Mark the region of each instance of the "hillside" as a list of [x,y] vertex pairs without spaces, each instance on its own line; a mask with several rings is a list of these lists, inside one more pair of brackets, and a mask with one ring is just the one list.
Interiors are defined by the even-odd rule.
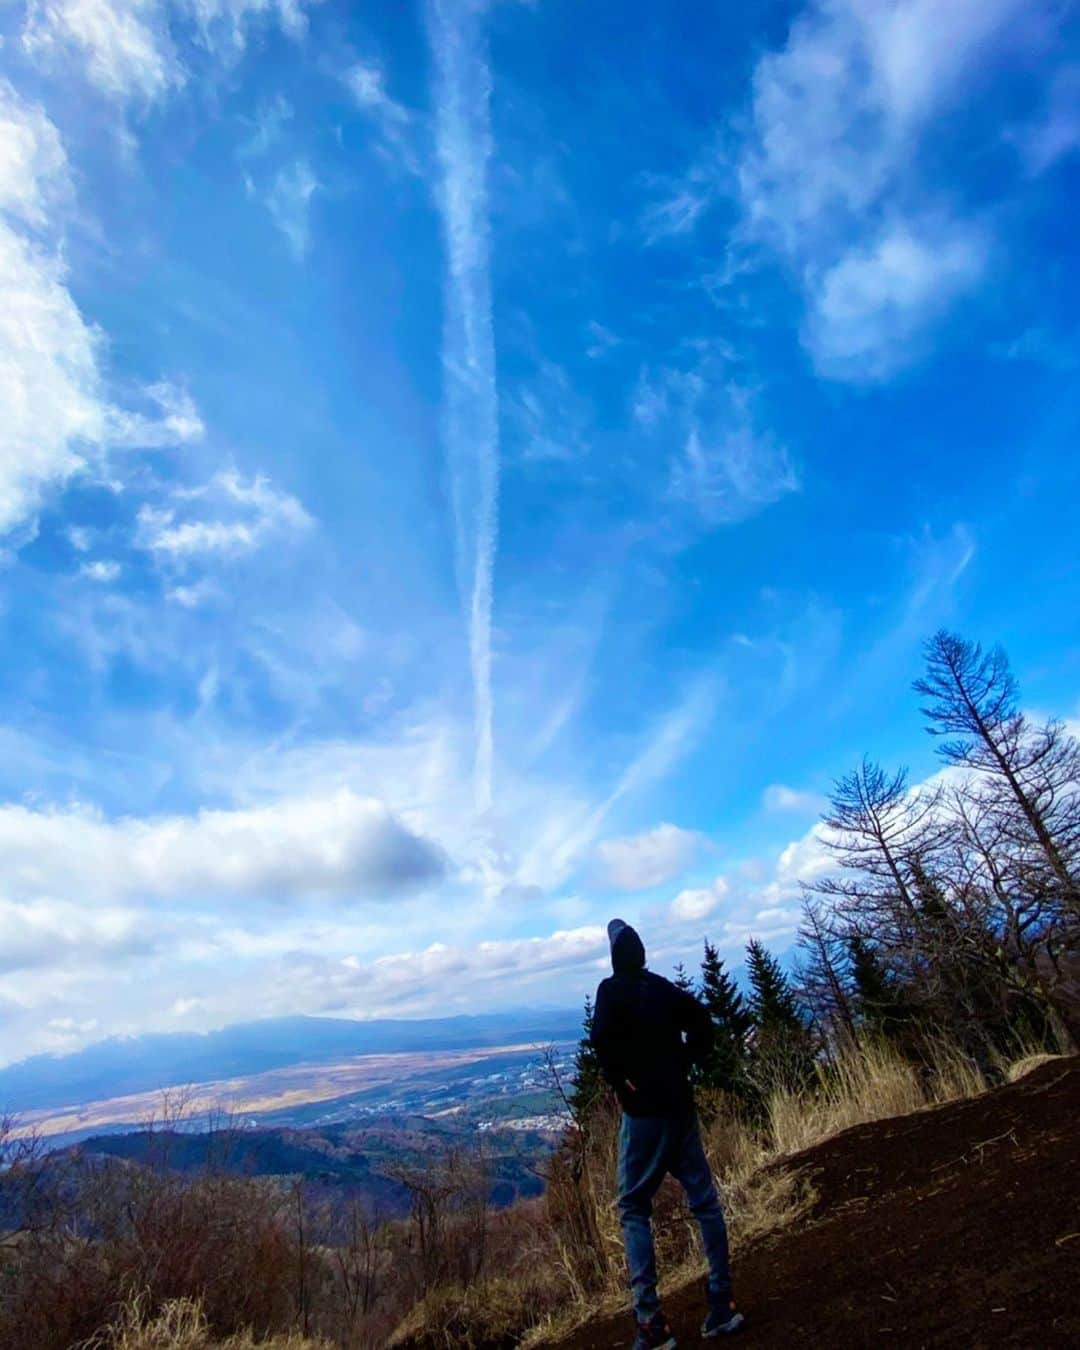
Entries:
[[[813,1185],[817,1198],[808,1219],[739,1253],[735,1267],[737,1293],[751,1326],[737,1344],[760,1347],[907,1345],[922,1347],[1060,1347],[1080,1345],[1080,1058],[1048,1062],[1017,1082],[976,1099],[858,1127],[784,1162]],[[681,1347],[697,1345],[704,1301],[697,1287],[668,1295],[666,1309]],[[561,1344],[563,1350],[596,1350],[630,1344],[626,1314],[592,1322]]]
[[[391,1173],[401,1165],[424,1166],[455,1144],[472,1143],[474,1130],[454,1117],[444,1121],[387,1115],[360,1129],[341,1125],[317,1129],[251,1129],[197,1132],[147,1131],[92,1137],[54,1157],[92,1160],[110,1158],[138,1164],[164,1166],[177,1173],[198,1176],[210,1168],[235,1177],[302,1178],[309,1189],[340,1199],[362,1199],[368,1210],[387,1220],[409,1212],[410,1193]],[[498,1208],[541,1193],[543,1165],[553,1145],[552,1137],[533,1130],[487,1131],[483,1151],[489,1172],[491,1205]]]

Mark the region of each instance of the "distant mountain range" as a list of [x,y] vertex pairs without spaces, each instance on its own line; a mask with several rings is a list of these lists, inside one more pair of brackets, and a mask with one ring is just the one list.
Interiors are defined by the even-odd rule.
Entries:
[[278,1018],[240,1024],[207,1033],[162,1033],[104,1040],[70,1055],[36,1055],[0,1070],[0,1111],[17,1112],[53,1108],[167,1088],[245,1076],[301,1064],[322,1064],[356,1055],[457,1050],[507,1045],[545,1044],[576,1039],[581,1033],[580,1011],[545,1010],[495,1013],[420,1020],[394,1019],[364,1021],[307,1017]]

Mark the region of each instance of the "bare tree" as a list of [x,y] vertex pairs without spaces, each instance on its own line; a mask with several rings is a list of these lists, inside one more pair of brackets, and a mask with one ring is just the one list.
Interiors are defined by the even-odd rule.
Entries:
[[999,646],[985,653],[980,645],[941,630],[926,645],[927,672],[913,686],[926,701],[922,708],[931,735],[942,738],[939,752],[947,763],[973,772],[987,807],[998,815],[998,829],[1007,848],[1011,881],[1030,895],[1046,895],[1076,919],[1080,919],[1080,745],[1057,720],[1034,727],[1018,708],[1018,690],[1005,653]]
[[838,936],[869,935],[884,949],[909,947],[918,922],[918,900],[912,877],[911,860],[931,856],[944,836],[938,812],[939,793],[935,790],[911,790],[904,768],[891,774],[866,757],[855,770],[837,781],[822,821],[827,828],[822,840],[838,864],[838,871],[811,883],[806,890],[831,902]]
[[807,890],[803,898],[803,916],[798,935],[797,989],[800,999],[813,1018],[827,1052],[853,1042],[857,1034],[857,1025],[847,972],[849,949],[844,934],[838,931],[827,908]]
[[482,1145],[470,1150],[459,1145],[448,1145],[440,1158],[425,1160],[424,1164],[398,1163],[386,1168],[386,1175],[400,1182],[411,1193],[410,1242],[417,1257],[417,1280],[421,1293],[425,1293],[446,1277],[466,1286],[475,1281],[484,1266],[488,1236],[490,1176]]

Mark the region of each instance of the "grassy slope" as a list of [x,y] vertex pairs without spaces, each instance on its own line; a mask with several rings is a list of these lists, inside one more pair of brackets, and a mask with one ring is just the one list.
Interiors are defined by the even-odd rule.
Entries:
[[[1080,1059],[1047,1062],[1017,1082],[983,1096],[853,1128],[775,1166],[800,1175],[817,1195],[809,1214],[780,1232],[748,1244],[735,1263],[739,1299],[751,1322],[742,1345],[788,1348],[823,1343],[846,1347],[895,1343],[923,1346],[1076,1346],[1080,1335]],[[629,1343],[627,1317],[594,1319],[569,1338],[533,1344],[560,1344],[564,1350],[597,1350]],[[666,1307],[682,1346],[699,1344],[697,1330],[704,1308],[699,1286],[669,1292]]]

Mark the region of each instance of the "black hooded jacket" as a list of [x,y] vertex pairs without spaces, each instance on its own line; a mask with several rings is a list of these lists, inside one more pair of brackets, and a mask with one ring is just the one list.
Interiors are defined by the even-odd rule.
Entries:
[[646,970],[644,945],[634,929],[618,919],[608,926],[614,974],[600,983],[597,991],[591,1040],[605,1078],[613,1087],[626,1114],[633,1116],[681,1116],[693,1110],[693,1096],[688,1077],[689,1065],[705,1061],[713,1045],[713,1027],[707,1010],[690,994],[678,989],[669,981]]

